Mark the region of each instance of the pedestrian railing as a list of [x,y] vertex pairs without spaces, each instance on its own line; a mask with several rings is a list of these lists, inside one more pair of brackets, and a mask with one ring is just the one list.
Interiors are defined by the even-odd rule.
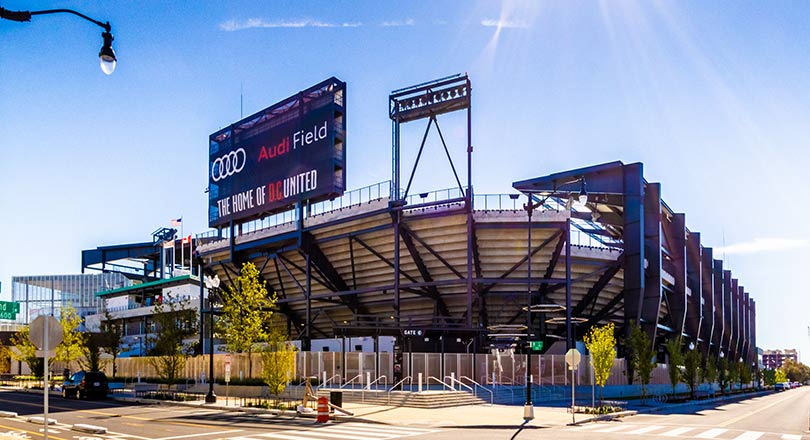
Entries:
[[[466,380],[473,384],[474,386],[474,390],[477,390],[477,388],[480,388],[490,393],[490,405],[494,404],[494,395],[493,391],[489,389],[470,378],[465,376],[461,376],[458,380]],[[474,391],[474,394],[477,398],[477,393],[478,392]]]
[[433,376],[428,376],[426,382],[429,388],[430,383],[431,379],[447,388],[448,388],[453,391],[456,391],[454,387]]
[[409,381],[409,387],[412,388],[412,377],[410,376],[406,376],[406,377],[397,382],[389,389],[387,393],[388,395],[388,402],[390,405],[391,393],[392,391],[396,390],[397,386],[398,387],[407,381]]
[[356,381],[358,381],[358,385],[359,383],[362,387],[362,374],[358,374],[350,380],[345,383],[338,388],[342,389],[350,385],[351,385],[353,390],[355,380]]

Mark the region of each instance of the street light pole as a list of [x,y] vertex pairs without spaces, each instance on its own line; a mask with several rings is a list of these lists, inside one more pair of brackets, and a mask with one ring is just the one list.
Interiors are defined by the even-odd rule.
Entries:
[[205,397],[205,403],[216,403],[217,397],[214,391],[214,345],[213,341],[214,335],[214,321],[213,296],[218,289],[220,284],[220,279],[216,276],[212,278],[208,277],[205,278],[205,284],[209,291],[208,298],[209,326],[209,390]]
[[531,341],[532,321],[531,317],[532,309],[531,297],[532,291],[532,285],[531,281],[532,277],[531,261],[532,253],[532,217],[533,205],[531,193],[527,193],[528,200],[526,207],[528,219],[527,266],[528,275],[527,282],[527,331],[526,340],[527,365],[526,378],[526,393],[523,417],[525,421],[533,420],[534,416],[533,411],[532,393],[531,372]]
[[111,33],[111,26],[109,22],[103,22],[95,20],[83,14],[73,10],[67,9],[57,9],[33,11],[11,11],[4,8],[0,7],[0,19],[5,19],[20,22],[30,22],[32,16],[60,13],[66,13],[75,15],[99,26],[103,28],[104,32],[102,33],[103,45],[99,53],[99,58],[101,70],[107,75],[112,74],[116,67],[117,61],[112,45],[113,37]]

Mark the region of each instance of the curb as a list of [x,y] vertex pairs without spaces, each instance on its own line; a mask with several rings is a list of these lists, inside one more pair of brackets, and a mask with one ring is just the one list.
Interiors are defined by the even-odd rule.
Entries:
[[0,411],[0,417],[5,418],[15,418],[19,415],[15,412],[3,411]]
[[[29,417],[26,422],[40,424],[45,425],[46,421],[44,417]],[[47,422],[48,426],[57,424],[57,420],[48,417]]]

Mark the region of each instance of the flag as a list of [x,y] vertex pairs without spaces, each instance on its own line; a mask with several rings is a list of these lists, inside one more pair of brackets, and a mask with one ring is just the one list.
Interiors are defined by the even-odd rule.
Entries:
[[186,244],[191,243],[191,233],[189,236],[185,237],[182,238],[182,244]]
[[174,227],[181,226],[182,224],[182,216],[181,218],[173,219],[170,220],[170,225]]

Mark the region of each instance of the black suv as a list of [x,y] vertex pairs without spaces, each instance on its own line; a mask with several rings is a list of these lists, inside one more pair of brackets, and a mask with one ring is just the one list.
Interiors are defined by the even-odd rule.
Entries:
[[62,394],[63,398],[76,397],[80,399],[91,398],[105,398],[109,392],[108,380],[106,376],[103,372],[90,372],[80,371],[73,374],[70,378],[65,380],[62,387]]

